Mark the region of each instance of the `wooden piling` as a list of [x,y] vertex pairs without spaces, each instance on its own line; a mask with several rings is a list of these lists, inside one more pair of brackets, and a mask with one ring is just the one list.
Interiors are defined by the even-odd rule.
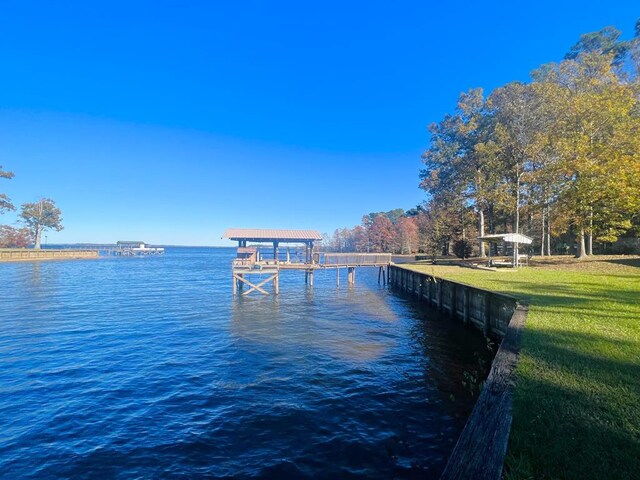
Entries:
[[469,304],[470,300],[470,289],[468,288],[464,288],[463,293],[463,323],[464,325],[468,325],[470,320],[470,308]]
[[355,283],[355,267],[348,267],[348,284],[350,285],[354,285]]
[[485,295],[484,314],[483,332],[487,337],[491,331],[491,293],[487,292]]

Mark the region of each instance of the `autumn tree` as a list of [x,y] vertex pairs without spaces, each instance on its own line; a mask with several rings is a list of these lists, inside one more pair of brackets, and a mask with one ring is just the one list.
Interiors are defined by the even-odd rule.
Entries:
[[[506,200],[503,175],[503,168],[494,152],[486,148],[495,132],[495,118],[489,110],[481,88],[470,90],[460,95],[454,114],[445,116],[444,120],[430,126],[431,138],[430,147],[423,155],[422,159],[425,167],[420,173],[421,187],[427,191],[434,203],[450,211],[466,212],[471,207],[477,216],[477,228],[480,235],[484,235],[488,218],[489,228],[493,230],[497,217],[505,210]],[[480,255],[485,257],[485,245],[480,241],[479,246]],[[461,231],[463,237],[467,226],[462,226]]]
[[41,242],[42,232],[47,229],[52,229],[59,231],[63,229],[62,224],[61,211],[56,206],[54,200],[44,198],[34,203],[27,203],[23,204],[20,216],[25,225],[31,230],[34,240],[34,249],[41,249]]
[[396,224],[396,236],[399,241],[399,253],[404,254],[410,254],[418,250],[418,226],[415,217],[402,216]]
[[376,252],[389,252],[392,248],[394,240],[394,231],[392,222],[385,214],[378,214],[369,227],[369,236],[371,248]]
[[369,236],[367,231],[362,225],[358,225],[353,228],[353,239],[356,252],[369,252],[370,247]]
[[[6,194],[0,193],[0,214],[4,213],[10,210],[16,210],[10,199]],[[9,179],[13,178],[14,176],[13,172],[3,170],[0,164],[0,178]]]
[[32,243],[31,232],[28,228],[20,228],[20,229],[5,225],[0,225],[0,248],[25,248]]

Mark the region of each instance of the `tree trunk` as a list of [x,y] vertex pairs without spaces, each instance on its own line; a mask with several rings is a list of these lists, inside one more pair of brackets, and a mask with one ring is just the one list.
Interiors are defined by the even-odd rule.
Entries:
[[40,224],[36,224],[35,241],[34,245],[34,249],[41,249],[41,245],[42,227]]
[[543,207],[542,212],[541,220],[542,222],[542,226],[541,231],[542,229],[541,242],[541,256],[545,257],[545,244],[546,226],[545,221],[546,207]]
[[519,210],[520,196],[520,175],[521,174],[517,173],[516,192],[516,207],[515,228],[515,233],[519,233],[519,228],[520,214]]
[[[484,236],[485,234],[485,222],[484,213],[482,209],[479,209],[479,230],[480,236]],[[482,258],[486,257],[485,246],[484,242],[480,241],[479,243],[480,255]]]
[[593,255],[593,209],[592,207],[590,208],[589,227],[588,235],[587,242],[588,240],[587,247],[587,252],[589,256]]
[[550,212],[551,208],[549,204],[550,203],[547,203],[546,212],[546,229],[547,227],[545,240],[546,242],[546,252],[547,256],[551,256],[550,242],[551,234],[551,223]]
[[586,252],[585,239],[585,232],[584,228],[581,228],[580,230],[578,244],[578,251],[576,255],[577,258],[586,258],[587,256]]

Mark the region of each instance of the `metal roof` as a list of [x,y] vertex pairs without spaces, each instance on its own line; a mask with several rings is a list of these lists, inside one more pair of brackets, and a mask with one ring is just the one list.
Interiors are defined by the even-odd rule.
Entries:
[[231,240],[266,241],[302,242],[320,240],[323,238],[317,230],[293,230],[271,229],[253,229],[231,228],[226,230],[221,238],[227,238]]
[[506,233],[504,234],[491,234],[478,237],[478,240],[489,242],[497,242],[502,241],[511,243],[526,244],[532,244],[533,239],[524,235],[517,233]]

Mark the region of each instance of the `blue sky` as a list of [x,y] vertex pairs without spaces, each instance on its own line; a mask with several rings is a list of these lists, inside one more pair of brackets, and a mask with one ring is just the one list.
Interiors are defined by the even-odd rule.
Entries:
[[[135,237],[153,243],[203,245],[227,244],[219,239],[225,227],[312,228],[331,233],[337,227],[354,226],[366,212],[413,207],[425,198],[417,186],[421,154],[428,145],[427,125],[453,109],[459,92],[480,85],[488,91],[511,80],[527,80],[530,71],[545,62],[559,60],[580,35],[613,24],[629,38],[640,12],[637,2],[316,2],[35,2],[23,0],[0,3],[0,164],[17,174],[12,181],[0,181],[0,188],[18,204],[42,197],[54,198],[63,212],[65,230],[48,233],[48,242],[111,242]],[[13,224],[17,216],[7,213],[0,222]]]

